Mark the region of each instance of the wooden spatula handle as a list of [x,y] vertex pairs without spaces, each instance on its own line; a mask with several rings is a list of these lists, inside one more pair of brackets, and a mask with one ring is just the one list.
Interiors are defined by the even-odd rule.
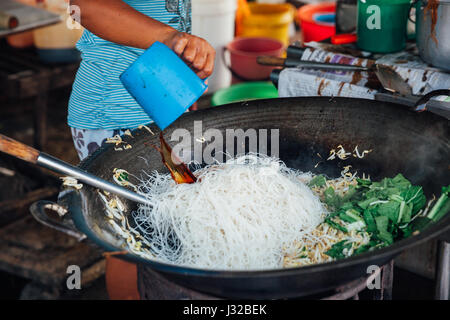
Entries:
[[285,62],[285,59],[283,58],[272,56],[258,56],[257,59],[257,63],[263,65],[272,66],[276,66],[283,67]]
[[32,163],[36,163],[40,153],[39,151],[33,148],[15,140],[1,134],[0,135],[0,151],[1,151],[13,156]]

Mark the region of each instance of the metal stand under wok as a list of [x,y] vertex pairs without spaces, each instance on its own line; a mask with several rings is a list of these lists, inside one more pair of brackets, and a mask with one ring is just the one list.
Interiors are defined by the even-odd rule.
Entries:
[[450,300],[450,232],[441,236],[438,245],[438,254],[436,268],[435,296],[435,299],[440,300]]
[[[359,300],[361,292],[367,289],[367,284],[372,283],[378,277],[380,277],[380,289],[366,290],[370,293],[364,297],[373,300],[392,300],[393,274],[393,266],[394,264],[393,260],[368,276],[355,280],[326,292],[318,295],[302,297],[302,299],[342,300],[352,299]],[[180,299],[187,300],[216,300],[223,298],[217,297],[199,292],[177,284],[167,279],[159,273],[152,270],[141,265],[138,265],[138,286],[141,299],[148,300],[176,300]]]

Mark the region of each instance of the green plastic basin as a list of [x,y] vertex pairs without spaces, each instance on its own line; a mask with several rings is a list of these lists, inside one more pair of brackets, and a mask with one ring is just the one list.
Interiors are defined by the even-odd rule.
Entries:
[[270,82],[244,82],[246,83],[241,83],[230,86],[230,87],[219,90],[212,96],[212,100],[211,102],[212,106],[217,106],[221,105],[235,102],[252,100],[272,98],[278,98],[278,93],[276,87]]

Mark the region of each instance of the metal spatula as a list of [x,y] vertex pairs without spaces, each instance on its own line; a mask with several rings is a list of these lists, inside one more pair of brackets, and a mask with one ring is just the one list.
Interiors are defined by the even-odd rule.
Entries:
[[423,97],[414,95],[411,87],[390,65],[374,64],[369,67],[356,66],[352,65],[326,63],[311,61],[303,61],[296,58],[282,58],[270,56],[259,56],[256,61],[261,65],[285,67],[299,67],[324,70],[359,71],[374,72],[384,89],[391,93],[379,92],[375,94],[375,99],[381,101],[399,103],[413,107],[417,111],[422,111],[427,110],[450,119],[450,103],[433,100],[429,100],[433,97],[440,95],[448,95],[449,90],[439,90],[433,91]]
[[380,64],[376,64],[374,71],[383,87],[387,90],[393,92],[399,93],[405,96],[412,96],[412,89],[408,83],[390,66]]
[[432,91],[423,96],[414,95],[411,87],[392,67],[385,65],[377,65],[374,71],[383,87],[388,91],[392,92],[394,94],[389,94],[380,92],[375,94],[375,99],[379,101],[384,101],[404,104],[413,107],[414,110],[419,112],[427,110],[434,113],[450,119],[450,103],[448,102],[433,100],[431,98],[442,95],[450,95],[450,90],[443,89]]
[[298,67],[314,69],[327,70],[350,71],[368,71],[371,70],[367,67],[351,65],[330,63],[318,62],[313,61],[301,60],[294,58],[282,58],[271,56],[258,56],[257,59],[258,64],[267,66],[288,67]]
[[151,205],[151,203],[143,196],[117,185],[102,179],[75,166],[69,164],[61,160],[49,155],[1,134],[0,135],[0,151],[4,152],[12,156],[37,165],[55,172],[72,177],[84,183],[99,189],[107,191],[133,201],[144,204]]

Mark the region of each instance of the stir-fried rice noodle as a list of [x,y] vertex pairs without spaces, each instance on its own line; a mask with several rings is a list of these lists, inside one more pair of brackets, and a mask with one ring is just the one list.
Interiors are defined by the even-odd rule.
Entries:
[[327,213],[318,196],[305,184],[313,176],[288,168],[277,159],[252,155],[247,155],[230,160],[223,164],[212,165],[195,171],[198,181],[192,184],[175,184],[170,175],[154,172],[138,186],[139,191],[145,194],[153,206],[141,206],[133,214],[137,230],[150,244],[150,250],[158,260],[179,265],[208,269],[239,270],[277,269],[286,264],[285,255],[298,251],[299,243],[319,241],[313,231],[324,219]]

